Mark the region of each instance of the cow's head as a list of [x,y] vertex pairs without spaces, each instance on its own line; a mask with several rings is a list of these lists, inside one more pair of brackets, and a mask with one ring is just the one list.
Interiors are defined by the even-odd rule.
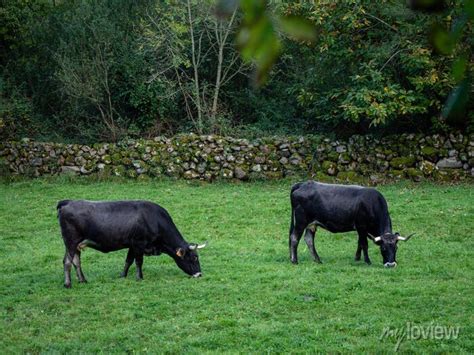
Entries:
[[200,245],[195,243],[190,244],[185,247],[181,247],[176,249],[174,259],[179,268],[185,272],[193,277],[198,277],[202,276],[197,250],[203,248],[207,245],[207,241],[206,243]]
[[380,246],[381,253],[383,258],[383,265],[386,267],[393,267],[397,266],[396,258],[397,246],[398,241],[406,241],[411,238],[415,234],[412,234],[406,237],[402,237],[399,233],[386,233],[376,237],[370,234],[369,233],[369,238],[373,240],[374,243]]

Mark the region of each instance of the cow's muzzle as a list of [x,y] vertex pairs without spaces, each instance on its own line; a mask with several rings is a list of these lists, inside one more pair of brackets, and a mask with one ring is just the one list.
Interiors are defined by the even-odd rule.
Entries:
[[202,273],[200,272],[198,272],[192,275],[193,278],[197,278],[202,276]]
[[396,267],[397,265],[397,263],[395,262],[386,262],[384,265],[384,267],[389,268]]

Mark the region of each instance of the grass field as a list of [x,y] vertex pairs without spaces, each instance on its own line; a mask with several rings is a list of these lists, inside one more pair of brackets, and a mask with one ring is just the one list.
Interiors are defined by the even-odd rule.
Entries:
[[[474,352],[474,308],[474,200],[473,185],[446,186],[401,184],[378,187],[388,201],[395,230],[405,234],[416,232],[417,236],[400,245],[397,256],[399,267],[387,270],[383,268],[379,250],[372,245],[368,249],[374,265],[353,261],[357,240],[356,233],[334,234],[319,230],[315,241],[324,264],[313,264],[303,240],[299,248],[299,265],[290,264],[288,255],[289,193],[291,182],[235,184],[188,184],[184,182],[96,182],[60,180],[56,179],[0,184],[0,352],[125,352],[136,351],[165,352],[200,351],[281,352],[325,351],[336,352],[392,352],[400,340],[400,351],[423,352]],[[83,254],[82,265],[89,284],[78,284],[74,274],[72,289],[63,289],[62,258],[65,250],[59,231],[55,208],[58,200],[67,198],[100,200],[143,199],[157,202],[168,210],[188,242],[209,241],[209,246],[200,253],[203,278],[190,280],[166,255],[145,258],[143,282],[135,281],[133,265],[128,279],[118,278],[127,251],[103,254],[88,248]],[[407,323],[426,328],[436,326],[460,326],[458,339],[413,339],[389,333],[381,340],[384,330],[407,329]]]

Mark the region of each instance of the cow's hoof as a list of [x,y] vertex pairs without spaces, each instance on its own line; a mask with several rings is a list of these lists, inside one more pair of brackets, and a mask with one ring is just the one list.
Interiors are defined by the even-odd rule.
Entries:
[[366,260],[365,262],[367,265],[371,265],[372,264],[370,260]]
[[120,278],[126,278],[127,276],[128,275],[122,272],[121,274],[120,272]]
[[68,284],[64,284],[64,287],[69,289],[70,287],[71,289],[71,284],[70,283]]
[[360,261],[361,259],[361,257],[359,256],[355,256],[354,260],[356,261]]
[[315,259],[314,262],[319,264],[323,264],[324,263],[320,260],[322,259]]
[[80,283],[87,283],[87,280],[85,279],[77,281]]
[[293,265],[297,265],[298,263],[298,261],[296,260],[291,260],[291,262]]

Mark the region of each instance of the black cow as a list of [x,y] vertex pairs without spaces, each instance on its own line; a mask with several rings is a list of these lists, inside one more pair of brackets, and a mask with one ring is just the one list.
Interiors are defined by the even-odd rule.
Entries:
[[398,233],[393,233],[391,221],[386,201],[382,194],[375,189],[352,185],[341,185],[320,183],[312,181],[295,184],[291,190],[291,199],[292,213],[289,240],[290,258],[292,263],[297,264],[297,246],[302,235],[306,228],[305,239],[306,243],[314,260],[320,263],[320,258],[316,251],[314,244],[314,239],[317,225],[333,233],[338,233],[356,230],[359,237],[355,260],[359,262],[361,255],[361,249],[364,253],[364,259],[367,264],[371,264],[368,254],[368,236],[376,244],[380,246],[384,267],[396,267],[396,259],[397,241],[407,241],[412,235],[405,238]]
[[62,236],[66,247],[66,252],[64,257],[65,287],[70,288],[71,284],[70,272],[72,264],[76,269],[79,282],[86,282],[81,266],[80,258],[81,252],[87,246],[105,253],[127,248],[129,249],[121,276],[126,277],[130,266],[135,259],[137,270],[137,279],[143,279],[142,269],[143,255],[158,255],[162,253],[168,254],[184,272],[195,277],[201,276],[200,264],[196,251],[206,245],[189,244],[184,240],[167,211],[155,203],[144,201],[97,202],[78,200],[66,200],[58,202],[57,207]]

